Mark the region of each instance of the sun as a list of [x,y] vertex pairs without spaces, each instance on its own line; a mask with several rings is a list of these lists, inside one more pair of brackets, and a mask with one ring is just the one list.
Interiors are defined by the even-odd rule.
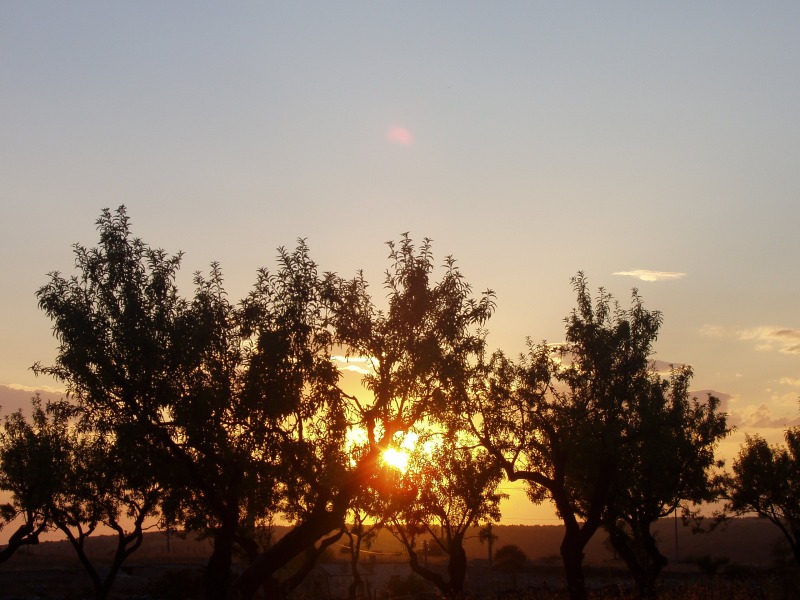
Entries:
[[389,448],[382,453],[382,459],[385,464],[398,470],[402,473],[405,473],[408,468],[409,457],[409,453],[403,450],[399,450],[394,448]]

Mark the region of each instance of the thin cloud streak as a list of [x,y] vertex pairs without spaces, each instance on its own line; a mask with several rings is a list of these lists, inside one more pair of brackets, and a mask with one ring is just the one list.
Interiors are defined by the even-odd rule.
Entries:
[[47,386],[33,386],[11,383],[2,385],[13,390],[33,393],[36,392],[41,392],[51,394],[66,394],[66,390]]
[[762,342],[757,345],[757,349],[764,351],[773,350],[777,346],[779,352],[786,354],[800,354],[800,329],[796,329],[776,327],[768,327],[764,326],[751,329],[741,330],[737,332],[737,338],[744,340],[752,340]]
[[642,281],[651,282],[666,280],[679,279],[685,277],[687,273],[679,272],[669,272],[638,269],[636,270],[614,272],[613,275],[622,276],[633,277]]

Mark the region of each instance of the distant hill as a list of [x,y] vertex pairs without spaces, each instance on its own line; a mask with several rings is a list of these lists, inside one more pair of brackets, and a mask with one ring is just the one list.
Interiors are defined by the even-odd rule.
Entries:
[[[783,548],[784,554],[788,552],[778,530],[766,520],[755,518],[740,518],[710,533],[694,534],[678,521],[677,540],[677,554],[680,562],[707,555],[716,558],[726,558],[738,564],[765,565],[774,562],[776,549]],[[512,544],[520,547],[530,560],[559,563],[559,548],[564,528],[554,525],[497,525],[492,528],[495,536],[494,550]],[[172,535],[168,538],[162,533],[146,533],[143,545],[129,560],[134,563],[141,563],[158,561],[195,563],[205,561],[211,550],[211,540],[198,540],[194,535]],[[24,548],[6,564],[6,568],[32,566],[43,561],[70,564],[74,561],[74,553],[67,541],[57,541]],[[382,531],[372,545],[365,553],[365,560],[393,561],[404,560],[402,546],[386,531]],[[605,534],[600,530],[588,545],[586,553],[586,564],[603,564],[614,560],[614,556],[607,546]],[[674,519],[664,519],[657,524],[656,529],[662,551],[674,564],[676,553]],[[115,542],[114,536],[98,536],[88,541],[88,552],[95,557],[111,556]],[[469,559],[488,558],[488,545],[479,543],[477,527],[469,534],[465,544]],[[333,547],[328,559],[344,559],[346,551],[343,543]],[[275,531],[277,539],[286,533],[288,528],[278,526]]]

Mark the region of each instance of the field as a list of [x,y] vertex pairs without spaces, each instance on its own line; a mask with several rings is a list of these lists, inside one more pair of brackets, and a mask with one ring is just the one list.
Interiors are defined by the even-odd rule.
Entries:
[[[693,536],[687,528],[679,527],[677,539],[678,561],[675,561],[675,525],[671,520],[658,524],[663,550],[672,561],[662,576],[660,597],[669,600],[681,598],[719,600],[800,598],[800,576],[770,524],[758,519],[740,519],[724,529]],[[489,567],[488,548],[472,536],[466,546],[470,562],[466,587],[471,598],[566,599],[558,550],[561,528],[554,526],[496,526],[495,549],[510,543],[519,546],[530,559],[525,569],[517,573],[499,573]],[[209,541],[150,533],[141,549],[126,564],[115,585],[112,598],[131,600],[199,598],[201,571],[210,549]],[[0,568],[0,596],[3,600],[45,598],[76,599],[90,597],[90,582],[65,542],[49,542],[25,549]],[[373,599],[435,597],[434,591],[410,573],[396,540],[382,533],[364,556],[360,566],[367,596]],[[587,581],[591,598],[635,598],[631,581],[623,564],[616,560],[599,534],[587,549]],[[294,598],[346,598],[351,578],[345,549],[341,547],[328,553],[295,594]],[[95,559],[100,561],[111,552],[111,538],[100,538],[90,548]],[[431,553],[429,565],[442,565],[443,558]]]

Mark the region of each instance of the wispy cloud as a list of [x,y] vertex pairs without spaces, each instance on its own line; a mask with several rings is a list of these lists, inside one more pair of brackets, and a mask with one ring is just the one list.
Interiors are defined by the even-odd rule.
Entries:
[[707,337],[724,337],[729,335],[726,329],[722,326],[709,324],[706,324],[701,327],[700,331],[700,335]]
[[800,387],[800,379],[787,377],[784,377],[779,380],[780,384],[792,386],[796,387]]
[[749,329],[737,331],[737,338],[744,340],[752,340],[758,342],[756,348],[762,351],[772,350],[777,348],[780,352],[787,354],[800,354],[800,329],[795,329],[765,326]]
[[794,414],[781,414],[777,415],[773,414],[773,409],[765,403],[755,406],[751,406],[745,407],[741,413],[741,417],[738,424],[739,427],[748,428],[784,428],[794,426],[800,424],[800,418]]
[[373,371],[365,366],[373,365],[378,361],[365,357],[350,357],[338,355],[335,355],[330,357],[332,362],[344,363],[344,366],[338,368],[342,371],[348,371],[358,373],[364,375],[372,373]]
[[643,281],[652,282],[666,280],[678,279],[684,277],[687,273],[646,270],[639,269],[637,270],[613,272],[613,275],[632,277]]
[[668,374],[674,369],[678,369],[686,365],[684,363],[664,361],[659,359],[651,361],[651,365],[654,370],[659,373],[664,374]]
[[370,362],[370,359],[363,357],[351,357],[339,355],[331,355],[331,360],[336,362],[351,363],[360,363],[364,364]]
[[726,328],[718,325],[706,324],[700,328],[700,335],[707,337],[725,337],[754,342],[754,348],[761,352],[777,350],[782,353],[789,354],[800,354],[800,329],[796,329],[771,326],[763,326],[746,329],[740,329]]
[[40,392],[52,394],[66,394],[66,390],[47,386],[30,386],[12,383],[10,384],[3,384],[3,386],[14,390],[33,393],[36,392]]

